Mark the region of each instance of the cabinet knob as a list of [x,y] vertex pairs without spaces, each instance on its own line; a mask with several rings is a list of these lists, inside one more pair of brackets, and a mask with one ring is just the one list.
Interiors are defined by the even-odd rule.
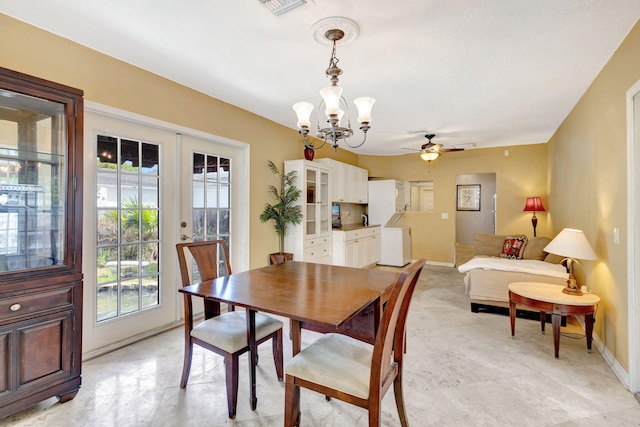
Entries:
[[15,312],[16,311],[20,310],[21,309],[21,305],[19,304],[14,304],[10,306],[10,310]]

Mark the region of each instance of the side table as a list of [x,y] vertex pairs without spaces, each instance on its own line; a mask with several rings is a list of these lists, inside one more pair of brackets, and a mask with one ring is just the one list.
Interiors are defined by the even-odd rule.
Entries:
[[559,285],[535,282],[516,282],[509,284],[509,296],[511,331],[512,338],[515,334],[516,304],[520,304],[540,311],[540,317],[542,333],[544,333],[546,313],[551,313],[552,320],[555,357],[559,358],[560,325],[562,316],[571,315],[584,315],[585,319],[587,350],[591,353],[594,314],[600,298],[596,295],[587,292],[582,295],[570,295],[562,292],[563,287]]

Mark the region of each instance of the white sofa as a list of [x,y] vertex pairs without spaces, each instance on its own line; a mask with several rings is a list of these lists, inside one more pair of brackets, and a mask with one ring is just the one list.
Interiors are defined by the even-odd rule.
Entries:
[[464,281],[467,295],[469,295],[472,311],[476,312],[483,310],[504,312],[509,307],[508,287],[509,283],[518,282],[540,282],[556,284],[563,287],[566,283],[568,276],[565,266],[560,264],[561,257],[545,253],[543,249],[551,239],[544,237],[536,237],[528,240],[524,248],[522,259],[511,259],[501,258],[500,254],[506,235],[492,235],[481,233],[474,233],[474,258],[457,267],[459,271],[465,273]]

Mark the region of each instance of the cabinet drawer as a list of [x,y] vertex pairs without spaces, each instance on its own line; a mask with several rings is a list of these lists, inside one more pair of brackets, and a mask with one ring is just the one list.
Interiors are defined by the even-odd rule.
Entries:
[[304,261],[310,261],[322,257],[328,256],[331,254],[330,249],[330,243],[320,244],[309,247],[304,249]]
[[304,248],[307,249],[312,247],[316,247],[320,245],[330,244],[330,238],[328,237],[317,237],[319,238],[305,239],[304,244]]
[[73,296],[71,287],[67,287],[45,292],[15,296],[8,298],[0,299],[0,319],[7,319],[30,314],[47,309],[53,309],[73,306],[72,305]]
[[369,227],[365,228],[361,228],[353,230],[345,231],[344,234],[344,241],[348,241],[372,236],[380,234],[380,227]]

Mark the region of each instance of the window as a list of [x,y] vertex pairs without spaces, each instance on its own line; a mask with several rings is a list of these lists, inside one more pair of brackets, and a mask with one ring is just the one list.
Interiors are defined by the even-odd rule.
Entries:
[[111,136],[98,135],[97,140],[97,182],[96,195],[97,199],[96,238],[97,243],[96,262],[97,267],[96,318],[98,322],[116,318],[158,306],[160,302],[160,274],[158,261],[160,257],[159,212],[160,176],[159,145]]
[[411,198],[410,205],[410,211],[421,211],[432,212],[434,208],[434,186],[432,181],[412,181],[410,189]]

